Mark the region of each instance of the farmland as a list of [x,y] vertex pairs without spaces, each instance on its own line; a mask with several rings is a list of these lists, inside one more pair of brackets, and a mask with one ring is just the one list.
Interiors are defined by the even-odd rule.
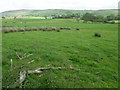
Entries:
[[[67,10],[63,9],[53,9],[39,10],[35,10],[24,9],[20,10],[16,10],[3,12],[2,15],[8,17],[6,16],[10,17],[13,16],[11,17],[16,16],[31,17],[35,16],[36,17],[40,16],[41,17],[48,16],[57,15],[61,14],[60,15],[66,14],[70,14],[81,13],[79,14],[84,15],[86,13],[93,13],[95,15],[99,15],[106,16],[111,14],[116,15],[118,15],[118,9],[110,9],[96,10],[69,10],[65,9]],[[1,12],[0,14],[1,16]]]
[[[31,18],[33,19],[6,19],[2,20],[2,25],[4,26],[25,27],[33,28],[31,27],[70,27],[72,28],[77,27],[81,29],[79,30],[61,30],[60,32],[52,31],[34,31],[26,32],[28,31],[23,32],[5,33],[2,34],[2,62],[3,68],[2,72],[3,76],[3,88],[11,87],[13,88],[15,84],[15,83],[19,78],[19,72],[23,70],[34,70],[38,68],[47,67],[74,67],[74,70],[69,69],[55,70],[45,70],[43,73],[39,74],[33,74],[27,75],[27,76],[21,87],[24,88],[117,88],[118,86],[118,24],[86,23],[81,23],[84,21],[80,21],[79,23],[72,19],[35,19]],[[32,54],[31,56],[20,61],[18,57],[17,58],[16,52],[22,57],[23,55],[28,54]],[[102,37],[94,37],[94,33],[100,33]],[[10,62],[11,58],[13,62],[12,65],[12,69],[10,63]],[[27,63],[33,60],[35,61],[30,64]]]

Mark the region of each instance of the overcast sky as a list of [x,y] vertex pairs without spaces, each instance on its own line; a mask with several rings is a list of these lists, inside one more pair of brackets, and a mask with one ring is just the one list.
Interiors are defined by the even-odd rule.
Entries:
[[79,10],[83,10],[88,9],[86,10],[101,9],[116,9],[118,8],[118,4],[119,0],[0,0],[0,12],[11,10],[26,9],[41,9],[39,10],[46,9],[72,9]]

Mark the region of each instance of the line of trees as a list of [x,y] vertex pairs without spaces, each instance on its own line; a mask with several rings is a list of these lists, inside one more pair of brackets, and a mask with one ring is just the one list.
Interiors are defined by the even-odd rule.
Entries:
[[[80,14],[76,13],[77,14],[72,14],[58,15],[52,15],[53,19],[72,19],[70,18],[75,19],[76,19],[78,23],[80,20],[84,20],[84,22],[89,22],[87,21],[96,22],[108,23],[109,21],[116,20],[120,20],[120,15],[115,16],[115,15],[112,14],[105,17],[100,15],[97,16],[91,13],[85,13],[85,14],[81,16]],[[112,22],[110,23],[114,23],[116,22]]]
[[80,17],[80,14],[76,13],[77,14],[69,14],[57,15],[52,15],[53,19],[58,18],[56,19],[61,19],[59,18],[63,19],[67,19],[68,18],[69,19],[75,17]]
[[[87,21],[85,22],[89,21],[94,22],[99,22],[108,23],[109,21],[116,20],[120,20],[120,16],[118,15],[119,16],[115,16],[112,14],[106,17],[100,16],[101,15],[96,16],[91,13],[86,13],[86,14],[82,16],[82,20]],[[116,22],[112,22],[110,23],[114,23]]]

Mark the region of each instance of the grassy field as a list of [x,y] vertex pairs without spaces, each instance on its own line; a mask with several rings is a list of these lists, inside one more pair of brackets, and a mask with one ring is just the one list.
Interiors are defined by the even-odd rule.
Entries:
[[[14,20],[3,20],[3,26],[7,26],[28,27],[55,26],[56,27],[80,27],[80,30],[63,30],[59,32],[51,31],[50,32],[46,31],[39,31],[23,32],[19,32],[4,34],[2,34],[2,56],[3,72],[2,70],[3,76],[3,86],[5,89],[8,85],[12,87],[19,78],[19,72],[22,70],[34,70],[41,67],[69,67],[71,66],[75,68],[74,70],[46,70],[41,74],[33,74],[27,75],[22,87],[27,88],[117,88],[118,86],[118,25],[116,24],[94,24],[78,23],[74,20],[68,19],[53,19],[49,20],[25,19],[18,19]],[[28,58],[25,59],[20,61],[16,56],[16,52],[21,56],[22,56],[26,53],[27,54],[34,54]],[[101,37],[94,37],[95,32],[99,33],[103,36]],[[10,62],[11,58],[13,61],[13,69],[11,70],[10,66]],[[31,64],[27,64],[28,62],[33,60],[35,61]],[[25,65],[24,68],[20,66]]]

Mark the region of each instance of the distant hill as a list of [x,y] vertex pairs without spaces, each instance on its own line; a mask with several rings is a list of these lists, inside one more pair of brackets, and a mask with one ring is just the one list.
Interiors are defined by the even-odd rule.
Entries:
[[81,15],[85,14],[86,12],[91,13],[93,13],[95,15],[99,15],[106,16],[111,14],[116,15],[118,15],[118,10],[116,9],[111,9],[97,10],[73,10],[59,9],[54,9],[40,10],[29,10],[24,9],[20,10],[17,10],[7,11],[0,13],[1,14],[3,15],[1,16],[9,16],[7,17],[15,16],[21,16],[19,17],[23,16],[24,17],[31,16],[29,17],[34,16],[41,16],[39,17],[46,16],[50,16],[58,14],[59,15],[68,14],[72,14],[79,13]]

